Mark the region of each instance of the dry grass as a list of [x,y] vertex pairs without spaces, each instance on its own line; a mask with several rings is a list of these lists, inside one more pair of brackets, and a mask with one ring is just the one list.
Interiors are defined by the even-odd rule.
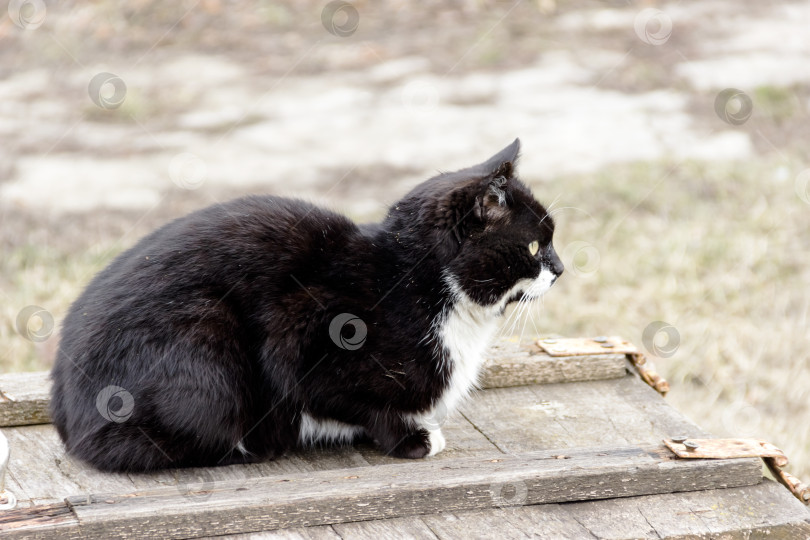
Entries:
[[810,288],[807,254],[810,250],[810,206],[797,196],[793,182],[801,167],[791,163],[763,161],[754,163],[720,163],[640,164],[614,167],[596,176],[563,178],[535,185],[535,193],[547,199],[560,192],[558,207],[572,207],[557,213],[559,252],[574,241],[586,241],[598,250],[598,268],[591,272],[593,259],[566,260],[569,270],[545,299],[544,307],[536,309],[528,326],[532,331],[568,335],[619,334],[642,346],[642,331],[654,321],[663,321],[675,327],[680,338],[674,356],[656,361],[657,368],[674,386],[668,400],[707,429],[722,436],[751,436],[769,439],[789,453],[796,473],[810,476],[810,388],[804,383],[810,379]]

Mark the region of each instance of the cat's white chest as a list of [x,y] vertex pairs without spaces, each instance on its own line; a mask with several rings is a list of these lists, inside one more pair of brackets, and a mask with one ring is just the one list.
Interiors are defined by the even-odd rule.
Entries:
[[471,391],[477,382],[486,351],[497,328],[497,313],[490,309],[485,309],[469,300],[460,289],[453,287],[454,283],[448,280],[456,299],[454,306],[442,314],[434,326],[434,334],[442,360],[441,369],[449,370],[450,375],[446,386],[438,399],[429,410],[411,415],[412,420],[419,426],[427,429],[430,437],[430,447],[429,456],[435,455],[445,448],[445,440],[440,429],[447,417]]
[[446,361],[450,370],[449,382],[437,405],[449,412],[455,409],[458,405],[469,393],[476,383],[485,357],[485,353],[490,344],[497,327],[497,317],[492,315],[490,311],[484,309],[465,299],[461,299],[445,316],[438,329],[438,337],[444,349]]
[[435,328],[436,337],[443,350],[445,368],[449,369],[450,375],[446,388],[433,408],[435,414],[446,415],[453,411],[470,392],[477,382],[480,371],[485,358],[485,354],[497,329],[501,308],[497,306],[484,307],[476,303],[465,294],[453,276],[445,274],[444,279],[454,300],[452,306],[443,313]]

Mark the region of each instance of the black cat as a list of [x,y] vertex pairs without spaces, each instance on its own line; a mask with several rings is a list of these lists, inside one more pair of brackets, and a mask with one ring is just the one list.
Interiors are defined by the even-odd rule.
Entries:
[[69,452],[103,470],[142,471],[181,466],[203,466],[264,460],[298,446],[323,441],[349,441],[359,436],[371,437],[387,454],[416,459],[435,454],[445,448],[439,422],[473,388],[488,344],[508,303],[541,296],[564,270],[552,246],[553,220],[513,172],[520,145],[517,140],[483,164],[452,173],[443,173],[417,186],[390,209],[383,223],[358,226],[345,217],[301,201],[269,196],[248,197],[200,210],[160,228],[119,256],[89,284],[65,317],[59,353],[52,374],[52,419]]

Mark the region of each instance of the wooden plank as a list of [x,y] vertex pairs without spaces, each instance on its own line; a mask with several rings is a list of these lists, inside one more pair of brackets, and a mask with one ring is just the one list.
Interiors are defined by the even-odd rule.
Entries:
[[3,538],[47,539],[58,538],[62,539],[79,538],[78,520],[66,503],[62,502],[51,505],[45,505],[28,508],[17,508],[0,512],[0,529]]
[[582,538],[597,538],[607,540],[620,540],[642,538],[722,538],[727,540],[756,538],[795,539],[810,537],[810,511],[775,482],[767,481],[755,486],[628,498],[526,507],[517,507],[428,516],[421,518],[439,538],[491,538],[492,531],[498,531],[498,538],[520,538],[533,537],[578,540]]
[[[226,482],[234,486],[246,486],[251,479],[277,475],[312,472],[323,470],[352,468],[370,466],[357,449],[351,446],[333,446],[302,450],[259,463],[213,467],[199,467],[167,470],[143,474],[128,474],[138,491],[149,491],[159,487],[173,486],[182,494],[192,499],[208,497],[211,490],[220,483]],[[74,459],[67,455],[65,459]]]
[[[761,480],[761,463],[755,459],[721,460],[672,460],[670,451],[661,446],[566,450],[562,459],[558,451],[533,452],[518,456],[495,455],[488,458],[460,458],[452,461],[432,460],[251,479],[248,483],[218,483],[207,497],[194,500],[180,496],[173,487],[124,495],[117,493],[69,498],[83,534],[92,537],[177,538],[238,533],[272,529],[322,525],[433,513],[438,508],[452,512],[496,507],[514,499],[504,495],[511,488],[518,490],[520,504],[538,504],[642,495],[673,491],[687,491],[756,484]],[[9,539],[25,533],[24,527],[10,531]]]
[[[491,347],[482,370],[481,388],[492,388],[607,379],[621,377],[625,374],[626,364],[624,355],[611,354],[589,357],[572,357],[554,358],[549,356],[534,344],[534,339],[527,338],[521,343],[517,338],[503,338]],[[48,408],[51,383],[47,372],[0,374],[0,427],[42,424],[50,422]]]
[[127,493],[164,487],[174,487],[181,494],[193,498],[205,496],[206,488],[201,495],[189,489],[191,485],[207,487],[220,482],[247,483],[250,478],[321,470],[325,468],[345,468],[369,465],[353,447],[312,450],[256,464],[203,468],[173,469],[145,474],[104,473],[67,454],[55,430],[49,425],[3,428],[3,434],[8,438],[11,451],[7,482],[9,488],[17,497],[19,506],[50,504],[62,501],[67,494],[73,495],[106,492]]
[[[13,429],[4,429],[3,433],[9,441],[10,453],[8,472],[19,485],[23,493],[15,493],[19,501],[36,499],[40,504],[48,504],[61,501],[66,493],[81,493],[82,489],[78,483],[64,474],[58,467],[58,455],[64,455],[64,448],[51,426],[35,426],[27,429],[24,433]],[[49,442],[49,437],[53,442]]]
[[637,444],[656,444],[664,438],[679,435],[694,437],[706,436],[705,432],[674,409],[657,393],[631,374],[621,379],[496,389],[479,392],[461,407],[461,412],[475,427],[504,452],[516,453],[546,448],[558,448]]
[[[136,490],[149,490],[163,486],[175,486],[179,492],[191,498],[205,497],[216,484],[223,482],[236,482],[244,485],[252,478],[264,477],[276,475],[369,466],[369,463],[357,449],[351,446],[333,446],[303,450],[260,463],[215,467],[174,469],[144,474],[129,474]],[[199,491],[189,489],[194,485],[201,487]]]
[[[542,449],[559,449],[592,446],[654,444],[675,434],[697,437],[706,435],[671,407],[656,393],[633,377],[605,381],[485,390],[479,392],[457,413],[452,414],[442,426],[447,442],[446,450],[431,459],[450,461],[465,457],[488,456],[498,452],[518,453]],[[204,486],[227,481],[248,482],[251,478],[341,468],[398,463],[403,461],[385,455],[369,443],[350,447],[317,449],[295,453],[267,462],[241,466],[171,470],[148,474],[110,475],[98,472],[64,453],[64,449],[51,425],[5,428],[12,450],[11,474],[22,488],[17,498],[39,504],[55,502],[70,494],[113,492],[125,493],[174,486],[183,494],[195,495],[187,486],[197,484]]]
[[526,339],[521,342],[516,338],[502,338],[493,345],[488,352],[486,361],[482,369],[481,388],[502,388],[516,386],[611,379],[624,376],[626,372],[626,357],[621,354],[608,354],[592,356],[551,357],[534,344],[535,338]]
[[332,525],[333,530],[337,532],[341,538],[357,540],[376,540],[388,538],[404,538],[422,540],[436,540],[437,536],[433,532],[419,517],[409,517],[384,520],[376,520]]
[[359,467],[369,466],[370,462],[353,446],[341,445],[343,446],[325,446],[298,451],[294,455],[304,462],[309,470],[317,471],[335,469],[345,469]]
[[[497,538],[509,540],[523,540],[527,538],[548,538],[556,540],[579,540],[593,537],[586,528],[561,509],[559,504],[542,505],[546,511],[539,515],[526,513],[523,507],[511,507],[459,513],[443,513],[439,515],[422,516],[422,519],[439,538],[488,539],[493,538],[493,531],[497,531]],[[580,504],[594,504],[590,502]]]
[[32,503],[28,500],[29,498],[12,473],[7,471],[5,478],[5,489],[13,494],[16,500],[16,508],[31,506]]
[[[321,526],[317,527],[311,527],[258,532],[212,537],[205,537],[220,540],[342,540],[342,537],[336,533],[332,526]],[[389,532],[389,536],[384,538],[401,538],[404,536],[396,534],[393,523]],[[344,538],[353,538],[351,535]]]
[[16,493],[19,503],[48,504],[62,501],[67,493],[79,494],[94,491],[116,491],[125,493],[133,491],[137,488],[126,474],[103,473],[65,454],[64,446],[51,425],[37,425],[23,428],[4,428],[3,433],[8,440],[11,452],[8,471],[18,486]]
[[0,376],[0,427],[5,426],[38,424],[51,422],[48,409],[50,396],[49,395],[51,385],[47,372],[33,372],[31,373],[16,373],[4,374]]
[[[810,511],[780,486],[771,481],[765,481],[757,485],[724,489],[672,494],[524,507],[508,507],[462,512],[368,521],[322,526],[218,536],[222,540],[335,540],[341,538],[375,539],[382,538],[453,538],[490,539],[497,532],[497,537],[506,539],[534,537],[573,540],[596,537],[607,540],[620,540],[640,538],[709,538],[720,537],[729,540],[763,537],[788,540],[810,537]],[[66,505],[39,509],[39,529],[28,523],[27,531],[33,538],[48,538],[71,527],[76,532],[78,522],[69,513]],[[9,514],[1,514],[0,527],[16,519]],[[54,530],[59,523],[63,523],[62,531]]]

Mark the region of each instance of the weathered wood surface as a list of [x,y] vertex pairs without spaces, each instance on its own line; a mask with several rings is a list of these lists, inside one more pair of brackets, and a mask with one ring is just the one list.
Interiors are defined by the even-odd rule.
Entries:
[[[570,357],[554,358],[549,356],[533,343],[534,339],[526,339],[522,343],[515,338],[504,338],[497,342],[490,350],[482,371],[481,388],[495,388],[539,384],[600,380],[622,377],[626,370],[625,357],[616,353],[589,357]],[[50,386],[48,372],[18,373],[0,375],[0,427],[40,424],[50,422],[48,409]]]
[[26,425],[46,423],[50,421],[48,409],[50,389],[51,385],[47,372],[35,372],[33,373],[17,373],[0,375],[0,426]]
[[548,538],[567,540],[594,538],[609,540],[654,539],[698,539],[749,540],[753,538],[768,538],[774,540],[797,540],[810,538],[810,511],[774,482],[766,481],[758,485],[727,489],[560,504],[498,508],[480,511],[444,513],[438,508],[436,514],[416,517],[369,521],[217,537],[223,540],[259,540],[328,539],[377,540],[387,538],[437,539]]
[[534,339],[519,342],[516,338],[502,338],[489,349],[486,362],[483,367],[481,382],[481,388],[501,388],[517,386],[600,380],[622,377],[626,372],[625,354],[608,354],[592,356],[551,357],[534,344]]
[[[674,459],[664,446],[643,447],[568,449],[563,455],[547,450],[514,456],[497,454],[484,458],[462,458],[450,461],[433,460],[255,478],[249,480],[189,485],[186,494],[170,487],[129,494],[114,493],[68,497],[68,502],[78,523],[63,523],[49,532],[64,538],[83,536],[111,538],[181,538],[320,525],[429,514],[437,511],[452,512],[520,505],[531,505],[754,485],[762,480],[760,463],[754,459],[689,461]],[[26,532],[17,526],[30,509],[9,512],[19,519],[6,519],[6,536],[11,539]]]
[[[578,540],[582,538],[599,538],[607,540],[652,539],[700,539],[749,540],[753,538],[768,538],[774,540],[798,540],[810,537],[810,511],[774,482],[765,481],[758,485],[725,489],[537,506],[496,508],[485,510],[449,513],[437,508],[437,514],[250,533],[242,533],[216,537],[223,540],[335,540],[339,539],[376,540],[384,538],[447,539],[468,538],[473,539],[508,538],[523,539],[528,537]],[[78,521],[65,504],[57,509],[42,507],[42,513],[52,517],[41,518],[39,532],[29,525],[30,537],[48,538],[57,526],[78,526]],[[0,515],[0,527],[6,520]]]
[[[450,415],[442,426],[448,446],[431,460],[452,460],[464,457],[488,456],[496,452],[511,453],[547,449],[658,444],[662,439],[681,434],[694,437],[707,435],[672,408],[655,392],[632,375],[620,379],[486,390],[479,391],[457,412]],[[367,444],[294,453],[276,460],[255,465],[184,469],[145,475],[117,475],[102,473],[67,455],[53,427],[48,425],[3,428],[11,449],[10,473],[20,505],[56,503],[68,495],[108,492],[126,493],[165,486],[183,486],[189,483],[247,479],[262,476],[403,462]]]
[[461,407],[460,412],[504,452],[515,453],[541,448],[557,448],[655,443],[672,436],[704,437],[708,434],[667,404],[653,389],[632,376],[607,381],[589,381],[572,384],[556,384],[497,389],[492,389],[478,393]]
[[[787,515],[782,508],[804,507],[779,485],[760,491],[761,467],[759,460],[675,461],[659,442],[675,434],[701,438],[707,435],[633,375],[615,379],[481,390],[442,425],[449,447],[432,459],[405,462],[383,455],[370,445],[310,450],[256,465],[166,471],[147,475],[118,475],[101,473],[66,455],[52,425],[3,428],[12,449],[7,486],[21,500],[17,510],[0,516],[0,537],[176,537],[198,537],[279,529],[242,538],[376,538],[409,536],[418,538],[501,537],[591,537],[610,538],[681,537],[686,534],[714,536],[730,531],[768,531],[805,538],[807,522]],[[686,493],[645,497],[639,495],[749,485],[751,487],[719,490],[705,506],[716,513],[705,513],[701,501]],[[652,517],[670,507],[679,510],[672,518]],[[612,500],[558,505],[559,501],[601,499]],[[735,499],[748,501],[747,506],[733,506]],[[661,501],[659,506],[644,506],[648,500]],[[683,528],[678,522],[689,521],[691,528]]]
[[806,521],[810,515],[805,507],[773,481],[755,486],[688,493],[680,493],[569,504],[508,508],[495,510],[425,516],[423,521],[438,538],[490,538],[495,530],[498,538],[520,538],[533,537],[578,540],[584,538],[614,539],[663,538],[749,539],[755,537],[789,540],[806,539],[810,533],[810,524]]
[[[148,474],[121,474],[101,472],[67,454],[54,428],[50,425],[2,428],[11,448],[8,484],[19,500],[18,506],[59,502],[66,496],[75,494],[109,492],[127,493],[171,486],[185,493],[187,484],[216,484],[223,481],[246,481],[253,478],[293,473],[368,466],[381,463],[402,463],[401,459],[389,458],[368,443],[355,446],[317,448],[300,451],[263,463],[209,468],[195,468],[177,469]],[[499,451],[485,436],[460,415],[454,415],[442,426],[448,442],[446,449],[431,460],[452,460],[459,457],[490,455]]]
[[129,474],[101,472],[65,453],[64,447],[52,426],[48,425],[39,425],[2,429],[12,450],[7,479],[8,488],[18,497],[18,507],[48,504],[63,501],[68,494],[111,492],[126,493],[172,486],[180,493],[189,493],[189,485],[215,485],[221,481],[246,482],[252,478],[285,474],[314,472],[323,470],[369,466],[369,462],[353,447],[337,447],[302,451],[263,463],[206,468],[173,469],[149,474]]

